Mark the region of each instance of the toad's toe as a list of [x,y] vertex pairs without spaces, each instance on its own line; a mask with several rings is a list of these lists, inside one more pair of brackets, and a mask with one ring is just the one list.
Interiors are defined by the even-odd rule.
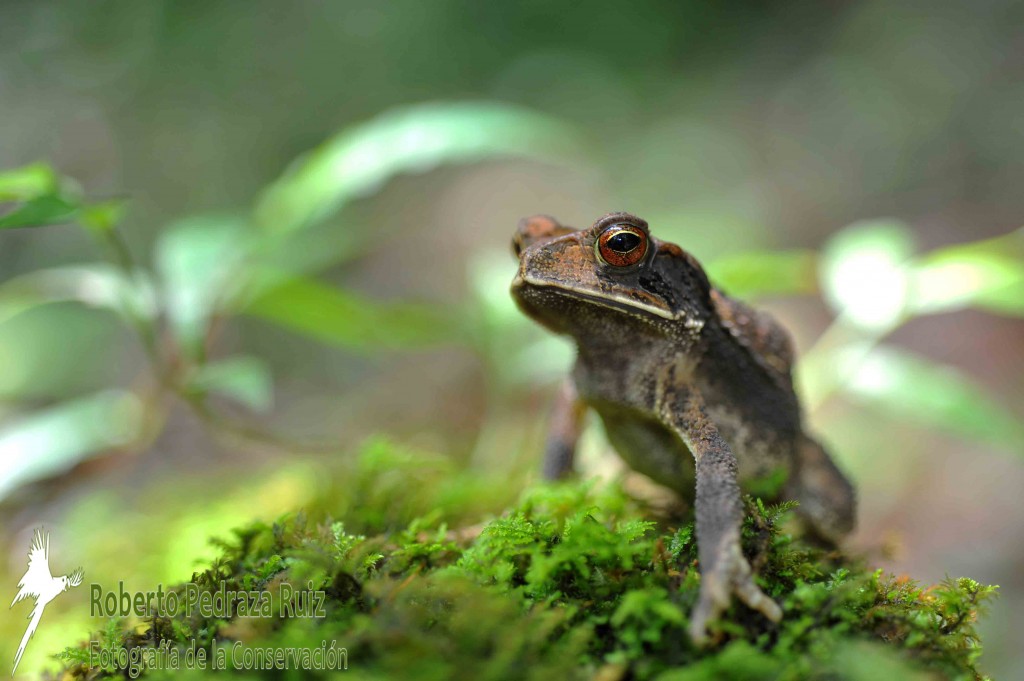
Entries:
[[718,560],[711,569],[702,575],[700,598],[691,615],[690,628],[690,637],[696,645],[704,645],[708,642],[707,623],[718,617],[727,609],[734,593],[745,605],[757,611],[773,622],[778,622],[782,617],[782,611],[779,605],[762,591],[754,581],[752,571],[748,562],[739,549],[738,542],[731,543],[721,553]]

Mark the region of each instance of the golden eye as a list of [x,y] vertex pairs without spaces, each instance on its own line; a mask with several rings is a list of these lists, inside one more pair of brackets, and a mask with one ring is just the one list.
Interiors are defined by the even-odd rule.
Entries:
[[641,261],[646,254],[648,246],[648,237],[643,230],[628,224],[616,224],[609,227],[598,237],[597,248],[599,256],[605,263],[617,267],[628,267]]

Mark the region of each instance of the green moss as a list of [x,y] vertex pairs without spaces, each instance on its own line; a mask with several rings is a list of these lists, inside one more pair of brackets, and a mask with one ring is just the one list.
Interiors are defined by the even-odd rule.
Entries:
[[[374,679],[518,678],[757,679],[981,678],[975,665],[981,648],[975,629],[976,616],[997,589],[963,578],[928,588],[873,571],[844,556],[803,545],[779,528],[791,505],[769,508],[750,498],[742,539],[764,589],[784,605],[785,619],[777,625],[737,604],[712,628],[714,645],[698,650],[688,640],[685,627],[700,584],[692,524],[687,518],[665,518],[628,496],[616,484],[572,483],[530,486],[506,513],[481,526],[471,527],[464,516],[490,493],[482,480],[456,474],[378,441],[368,446],[350,472],[343,520],[301,513],[235,530],[231,539],[221,542],[222,557],[189,580],[203,590],[259,590],[277,596],[279,584],[312,585],[326,592],[326,618],[155,617],[137,621],[113,621],[92,639],[127,648],[170,646],[185,650],[192,642],[208,651],[238,639],[250,646],[317,646],[331,640],[348,649],[348,675]],[[84,645],[61,652],[65,676],[94,678],[121,673],[117,664],[90,667]]]

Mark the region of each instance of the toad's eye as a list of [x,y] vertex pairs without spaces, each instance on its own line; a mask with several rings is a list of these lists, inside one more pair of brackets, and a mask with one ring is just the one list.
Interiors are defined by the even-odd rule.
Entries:
[[601,260],[610,265],[617,267],[626,267],[634,265],[642,260],[646,254],[648,246],[648,237],[643,230],[628,224],[617,224],[609,227],[599,236],[597,243],[597,250]]

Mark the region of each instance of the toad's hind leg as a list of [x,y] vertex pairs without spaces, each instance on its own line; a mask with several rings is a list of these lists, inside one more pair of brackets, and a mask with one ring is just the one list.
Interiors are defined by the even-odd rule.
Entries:
[[798,512],[813,534],[831,544],[836,544],[854,528],[856,513],[856,499],[854,489],[819,443],[808,437],[802,435],[797,442],[797,469],[787,485],[787,496],[799,502]]

